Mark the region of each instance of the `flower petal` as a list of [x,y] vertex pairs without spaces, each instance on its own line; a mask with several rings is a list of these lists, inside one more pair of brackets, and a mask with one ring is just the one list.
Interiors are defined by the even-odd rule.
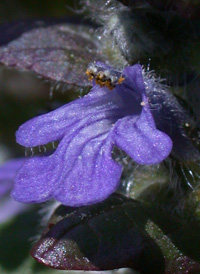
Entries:
[[65,136],[60,143],[55,153],[48,157],[36,157],[27,161],[21,169],[15,179],[15,184],[12,195],[17,201],[26,202],[43,202],[53,197],[60,201],[65,205],[76,206],[90,204],[101,201],[106,198],[117,188],[121,172],[121,167],[117,163],[113,161],[111,156],[112,144],[111,140],[107,136],[113,124],[120,118],[124,116],[123,110],[118,105],[106,100],[106,104],[100,106],[100,110],[96,105],[96,113],[75,122],[68,126]]
[[[107,110],[113,108],[126,108],[127,114],[134,111],[136,112],[141,111],[136,107],[140,105],[136,103],[141,101],[141,91],[144,92],[144,85],[142,76],[141,65],[133,65],[135,66],[125,68],[124,73],[127,77],[122,85],[118,85],[115,91],[111,92],[106,88],[102,88],[98,85],[95,85],[89,94],[51,112],[32,119],[22,125],[16,133],[16,141],[23,146],[30,147],[41,145],[57,140],[61,140],[64,136],[66,130],[78,121],[99,111]],[[108,67],[104,65],[105,68]]]
[[141,65],[138,64],[133,66],[128,66],[124,68],[123,73],[126,77],[126,81],[130,82],[129,83],[129,85],[134,93],[137,92],[139,94],[144,94],[145,92],[145,88],[144,81],[142,73],[142,69]]
[[112,138],[117,146],[124,150],[127,154],[131,156],[134,161],[140,164],[149,165],[158,163],[165,159],[169,154],[172,148],[172,142],[170,138],[164,133],[156,129],[154,121],[150,112],[147,107],[143,107],[142,113],[140,117],[136,120],[134,116],[128,116],[119,120],[116,124],[111,133]]
[[124,150],[137,162],[141,164],[153,164],[162,161],[170,152],[172,146],[171,139],[166,135],[156,129],[155,124],[148,106],[142,74],[141,66],[136,65],[124,69],[123,74],[125,77],[124,81],[115,88],[112,92],[105,88],[95,85],[89,94],[48,114],[36,118],[29,121],[20,127],[17,133],[17,141],[21,144],[27,146],[33,146],[47,143],[56,140],[61,140],[54,154],[48,157],[36,157],[26,161],[16,177],[14,189],[12,195],[17,201],[33,203],[36,202],[43,202],[53,197],[64,204],[70,206],[76,206],[89,205],[106,199],[118,186],[122,170],[121,166],[113,160],[111,154],[114,143]]
[[16,200],[20,202],[33,203],[40,202],[44,202],[52,197],[52,192],[54,188],[53,184],[56,170],[56,161],[51,161],[51,156],[47,157],[35,157],[27,160],[17,174],[14,181],[15,182],[14,187],[10,195]]
[[53,141],[62,139],[65,135],[65,131],[74,124],[82,119],[87,116],[96,115],[97,112],[105,111],[114,108],[123,108],[123,101],[117,93],[109,92],[107,88],[102,88],[96,84],[89,94],[70,103],[63,106],[58,109],[51,112],[32,119],[28,121],[21,126],[16,133],[16,142],[24,146],[29,147],[45,144]]
[[[78,144],[76,151],[69,150],[65,155],[66,159],[70,159],[72,153],[72,163],[66,160],[63,164],[63,166],[68,165],[67,169],[63,169],[62,175],[59,182],[60,187],[55,191],[54,197],[62,203],[66,205],[75,206],[88,205],[99,202],[105,199],[115,191],[118,186],[122,170],[121,166],[112,160],[111,152],[112,150],[112,144],[110,139],[103,136],[99,136],[92,139],[88,142],[82,142]],[[80,138],[81,132],[80,131],[76,138]]]

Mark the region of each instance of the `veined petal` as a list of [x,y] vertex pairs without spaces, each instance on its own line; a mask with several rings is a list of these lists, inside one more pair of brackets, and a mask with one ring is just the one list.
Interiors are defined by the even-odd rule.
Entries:
[[142,74],[142,70],[140,65],[135,65],[124,68],[123,74],[127,77],[126,83],[131,88],[131,92],[129,89],[129,94],[133,93],[137,93],[141,96],[140,103],[138,103],[138,108],[142,106],[141,114],[139,118],[135,115],[129,115],[123,118],[118,121],[113,129],[110,134],[116,145],[122,149],[136,161],[137,163],[146,165],[159,163],[168,156],[172,148],[172,142],[170,138],[164,133],[156,129],[153,117],[149,109],[147,96],[146,95],[144,82]]
[[74,124],[83,119],[99,112],[108,110],[114,108],[123,108],[124,102],[117,93],[109,92],[107,88],[102,88],[96,84],[89,94],[70,103],[63,106],[58,109],[51,112],[32,119],[25,123],[20,127],[16,133],[16,142],[24,146],[29,147],[45,144],[53,141],[62,139],[65,135],[65,131]]
[[143,109],[140,117],[136,120],[134,116],[128,116],[121,119],[117,122],[111,133],[113,139],[116,145],[126,152],[136,162],[140,164],[149,165],[158,163],[165,159],[169,154],[172,148],[172,142],[170,138],[164,133],[156,129],[154,121],[150,112],[147,107],[143,107]]
[[[98,137],[94,138],[88,142],[78,146],[76,152],[76,159],[74,156],[74,161],[70,164],[66,159],[65,163],[69,165],[66,171],[63,168],[63,172],[59,182],[60,187],[55,191],[54,197],[62,203],[66,205],[74,206],[78,206],[87,205],[99,202],[105,199],[115,191],[118,186],[122,171],[122,167],[113,160],[111,155],[112,147],[113,146],[110,139],[103,136]],[[70,158],[70,151],[65,155]]]
[[[17,142],[25,146],[34,146],[47,143],[56,140],[61,140],[54,154],[48,157],[35,157],[25,162],[15,179],[15,184],[12,195],[17,201],[32,203],[37,202],[43,202],[53,197],[67,206],[77,206],[88,205],[102,201],[115,191],[118,186],[121,174],[122,167],[112,159],[111,153],[113,145],[117,145],[133,158],[133,160],[140,164],[153,164],[158,163],[168,156],[171,150],[172,144],[171,139],[164,133],[156,129],[154,121],[148,106],[148,101],[146,95],[141,66],[139,65],[124,68],[122,75],[119,72],[101,64],[97,64],[101,70],[92,76],[104,86],[106,81],[113,81],[114,88],[111,92],[108,88],[95,85],[88,95],[62,107],[57,110],[31,120],[20,127],[17,133]],[[98,78],[100,72],[104,73],[103,69],[107,70],[102,78]],[[119,84],[116,79],[120,79]],[[93,69],[95,73],[95,66]]]
[[93,115],[76,122],[65,132],[65,136],[60,143],[55,153],[48,157],[35,157],[25,162],[15,179],[15,184],[12,195],[17,201],[33,203],[36,202],[43,202],[53,197],[60,201],[65,205],[76,206],[95,203],[102,200],[109,196],[118,186],[121,173],[121,167],[111,159],[112,141],[107,137],[111,127],[118,119],[124,116],[123,110],[116,107],[108,110],[100,111]]
[[54,182],[57,175],[56,170],[59,168],[56,165],[56,161],[52,161],[52,156],[47,157],[35,157],[27,160],[17,174],[14,180],[14,187],[10,195],[16,200],[20,202],[32,203],[43,202],[51,198],[52,196],[52,192],[54,188]]

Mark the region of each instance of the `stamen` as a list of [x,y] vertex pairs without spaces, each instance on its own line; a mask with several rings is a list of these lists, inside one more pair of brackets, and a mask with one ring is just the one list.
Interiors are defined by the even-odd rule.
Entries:
[[115,85],[118,85],[122,83],[125,79],[121,72],[112,69],[106,68],[106,69],[100,65],[95,62],[95,63],[89,65],[88,69],[86,70],[86,74],[87,74],[89,78],[87,79],[90,81],[95,80],[95,83],[99,85],[101,86],[99,87],[106,87],[110,89],[111,90],[117,86]]

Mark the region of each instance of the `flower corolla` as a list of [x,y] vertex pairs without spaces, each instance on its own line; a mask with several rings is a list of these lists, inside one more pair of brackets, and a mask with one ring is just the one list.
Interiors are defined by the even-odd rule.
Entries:
[[[126,66],[122,73],[120,82],[116,82],[111,91],[102,81],[101,85],[93,83],[93,87],[88,94],[51,112],[32,119],[21,126],[16,133],[16,138],[18,143],[26,147],[32,147],[49,143],[55,141],[59,141],[59,144],[55,152],[51,156],[37,157],[33,157],[25,162],[15,178],[15,185],[11,195],[18,201],[32,203],[43,202],[49,199],[53,198],[68,206],[77,206],[88,205],[99,202],[105,199],[115,191],[119,184],[122,171],[122,166],[112,158],[112,153],[114,146],[118,147],[127,153],[137,164],[148,165],[156,164],[164,160],[170,153],[172,146],[172,142],[169,136],[157,129],[152,115],[149,106],[142,73],[142,69],[140,65]],[[112,71],[117,75],[114,70],[100,62],[97,62],[98,67],[101,67],[103,71]]]

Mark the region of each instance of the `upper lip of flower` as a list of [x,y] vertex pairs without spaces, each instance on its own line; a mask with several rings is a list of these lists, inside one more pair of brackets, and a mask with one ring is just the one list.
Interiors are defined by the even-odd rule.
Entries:
[[[108,197],[111,193],[115,191],[119,183],[122,167],[113,160],[111,155],[114,144],[122,149],[133,158],[133,160],[140,164],[153,164],[158,163],[168,156],[171,150],[172,144],[171,139],[164,133],[156,129],[155,124],[148,105],[142,74],[142,70],[140,65],[136,65],[124,68],[125,80],[111,91],[108,88],[95,85],[89,94],[47,114],[37,117],[29,121],[20,127],[16,134],[17,142],[25,146],[34,146],[44,144],[57,140],[61,140],[59,145],[55,153],[47,157],[34,157],[26,162],[17,175],[15,181],[15,185],[12,194],[16,200],[24,202],[42,202],[53,197],[60,201],[65,205],[76,206],[85,205],[99,202]],[[101,64],[106,69],[111,69],[105,65]]]

